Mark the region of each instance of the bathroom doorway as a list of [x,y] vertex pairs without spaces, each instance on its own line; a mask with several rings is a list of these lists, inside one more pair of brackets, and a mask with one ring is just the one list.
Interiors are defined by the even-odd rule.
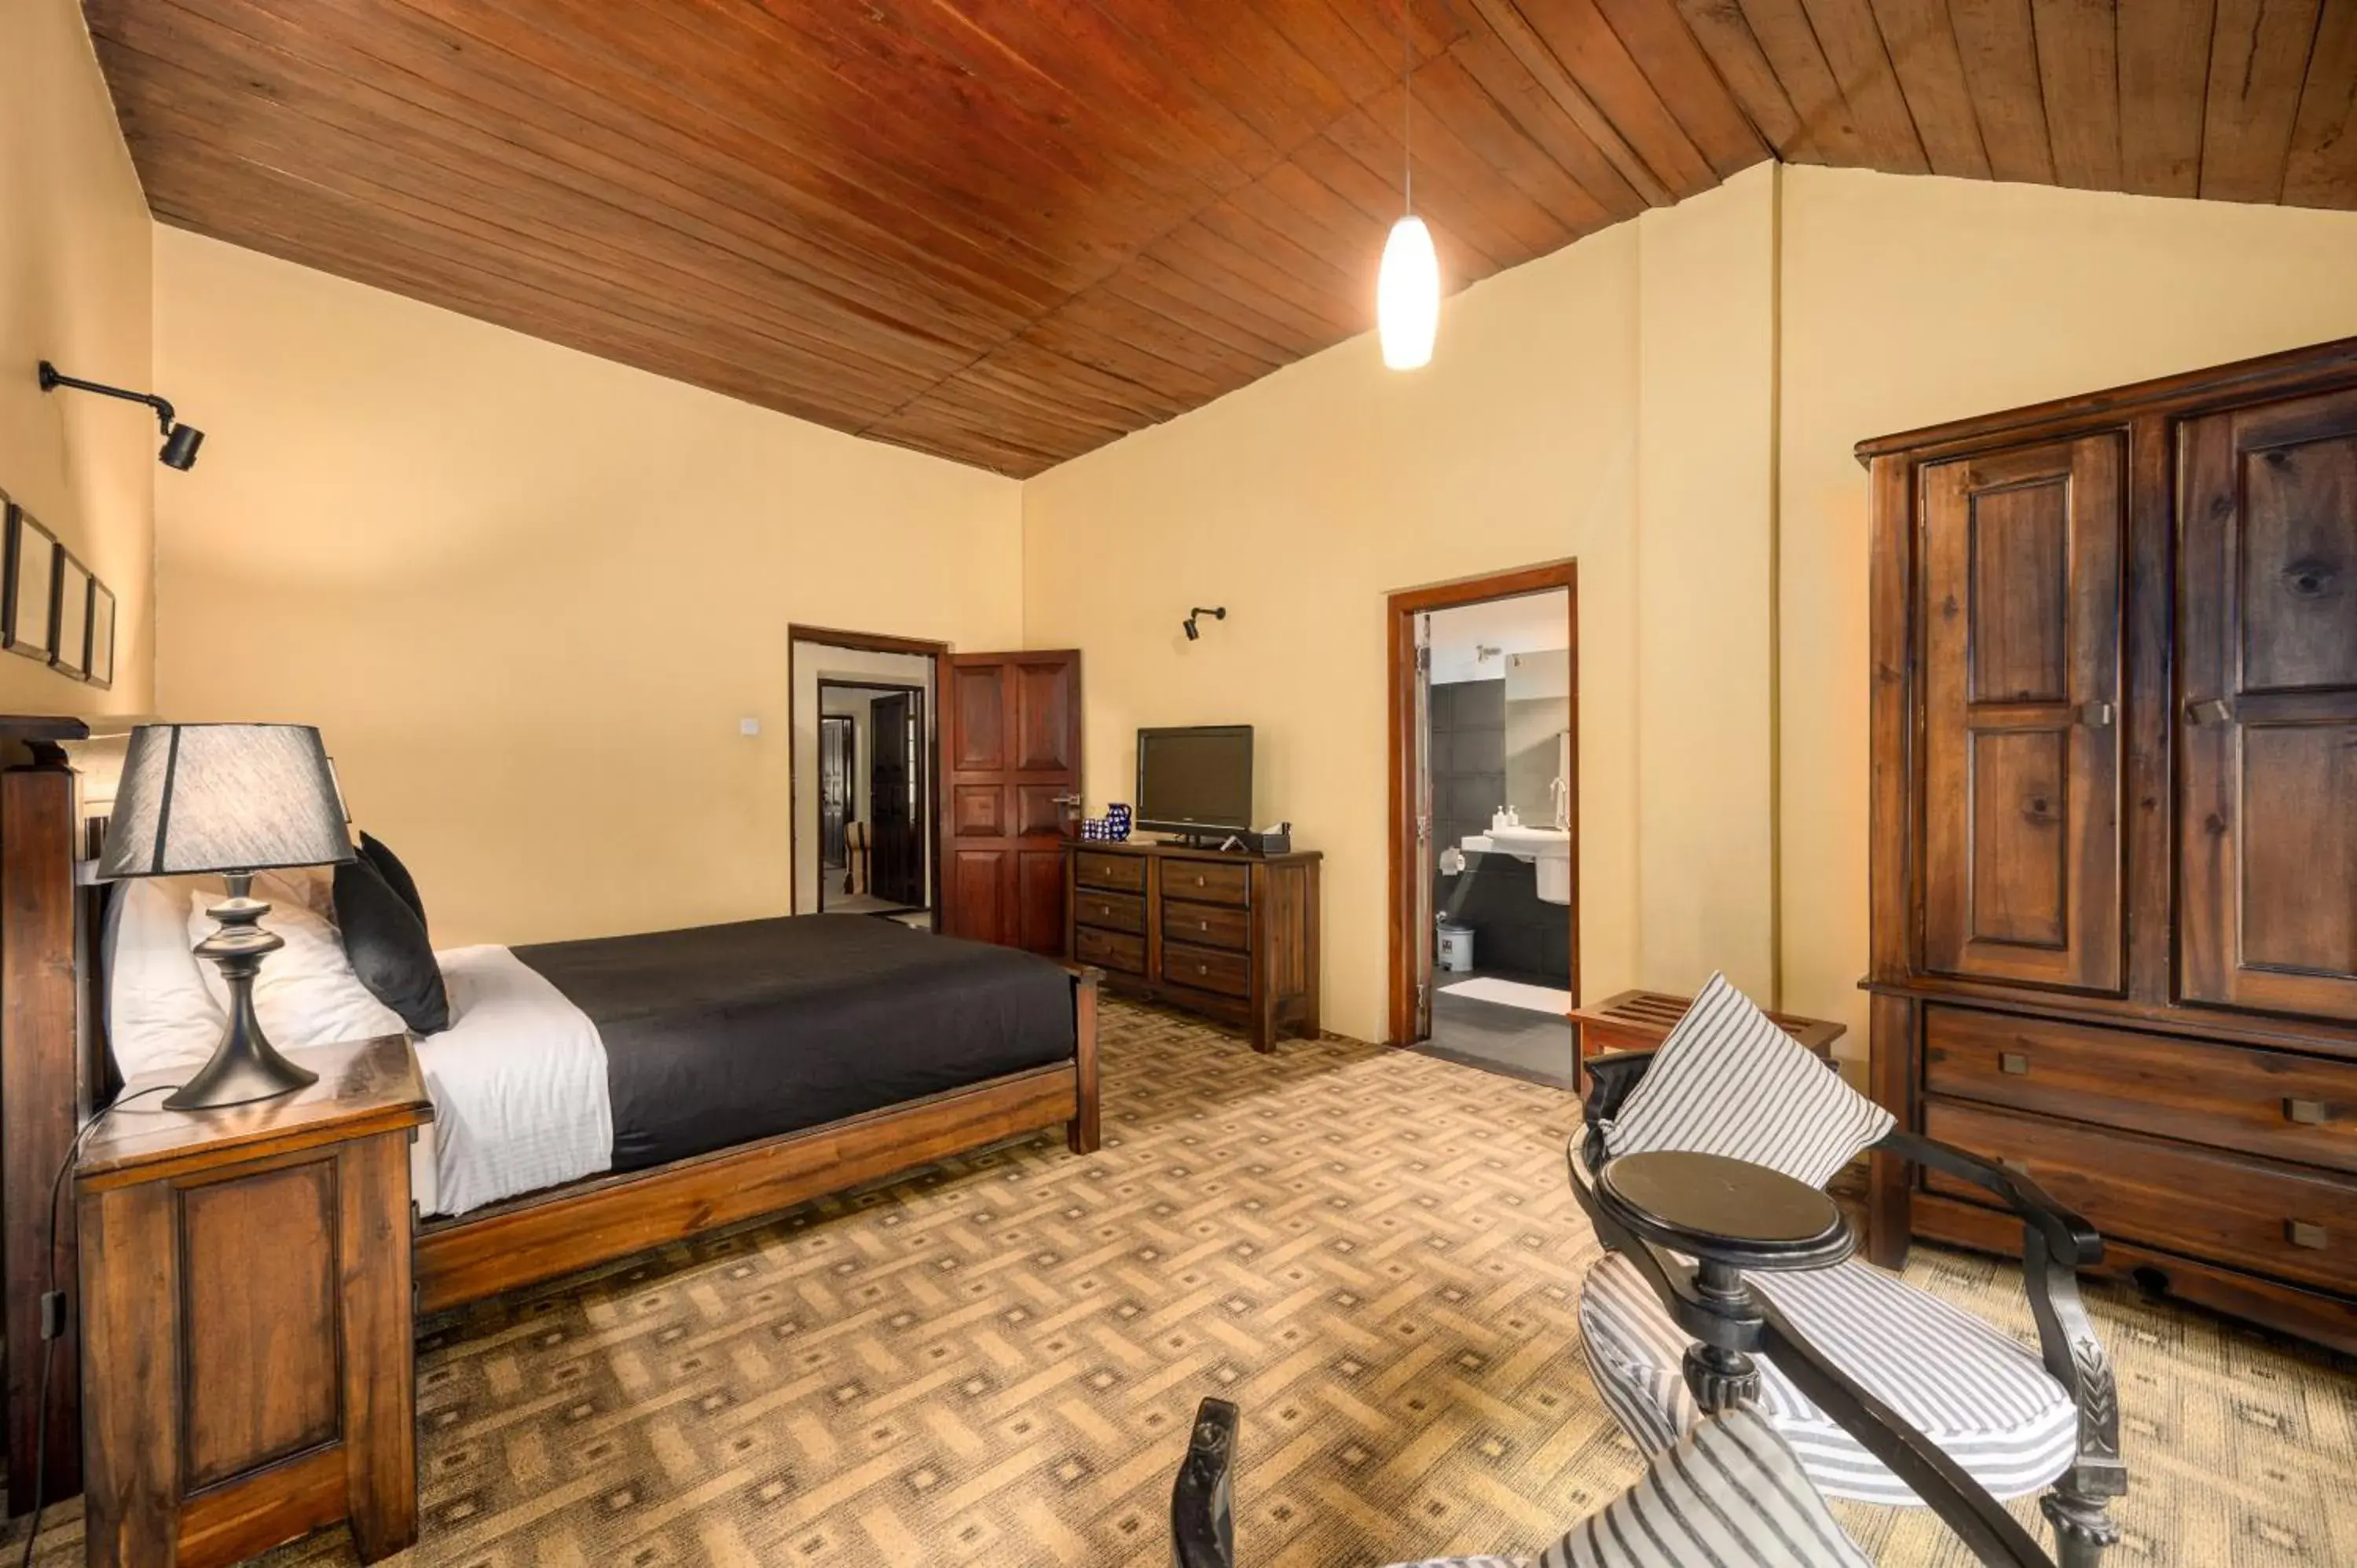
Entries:
[[1566,562],[1391,596],[1392,1038],[1455,1060],[1570,1088],[1577,1079],[1575,1033],[1566,1015],[1577,1000],[1577,567]]

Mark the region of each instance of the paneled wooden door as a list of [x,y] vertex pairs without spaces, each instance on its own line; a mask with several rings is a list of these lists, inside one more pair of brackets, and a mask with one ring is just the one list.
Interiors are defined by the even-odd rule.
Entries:
[[2357,1020],[2357,392],[2342,392],[2195,419],[2180,429],[2178,746],[2179,792],[2179,986],[2186,1001]]
[[1071,834],[1082,800],[1080,653],[1066,651],[952,655],[942,661],[944,693],[941,714],[942,851],[940,929],[944,933],[1057,955],[1063,950],[1065,918],[1062,843]]
[[1926,969],[1961,976],[2118,993],[2124,980],[2120,791],[2123,745],[2121,660],[2124,437],[2108,434],[1930,465],[1921,471],[1921,623],[1924,628],[1923,940]]
[[869,889],[877,897],[914,908],[925,906],[922,788],[923,693],[912,690],[876,698],[870,707],[871,752],[870,786],[871,858]]

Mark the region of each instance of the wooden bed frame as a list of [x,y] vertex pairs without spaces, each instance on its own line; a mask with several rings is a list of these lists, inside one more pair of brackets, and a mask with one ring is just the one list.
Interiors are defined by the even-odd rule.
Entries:
[[[52,1501],[81,1490],[80,1377],[56,1377],[45,1431],[39,1416],[39,1299],[46,1280],[48,1187],[77,1131],[116,1085],[103,1035],[97,891],[80,881],[78,865],[94,859],[103,815],[84,800],[81,778],[59,744],[90,735],[80,720],[0,717],[0,746],[29,748],[31,763],[0,769],[0,1286],[5,1288],[7,1497],[12,1514],[29,1508],[37,1444],[47,1444],[47,1494]],[[417,1313],[434,1312],[568,1274],[1058,1124],[1079,1155],[1099,1148],[1098,972],[1071,965],[1076,1036],[1074,1059],[635,1173],[594,1176],[416,1227],[413,1246]],[[59,1205],[56,1273],[70,1299],[67,1334],[55,1351],[61,1368],[78,1368],[78,1272],[72,1204]]]

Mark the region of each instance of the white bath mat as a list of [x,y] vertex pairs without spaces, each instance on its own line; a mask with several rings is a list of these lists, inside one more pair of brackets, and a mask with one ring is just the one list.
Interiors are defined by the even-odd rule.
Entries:
[[1478,977],[1442,986],[1440,993],[1465,997],[1564,1017],[1574,1004],[1569,991],[1490,977]]

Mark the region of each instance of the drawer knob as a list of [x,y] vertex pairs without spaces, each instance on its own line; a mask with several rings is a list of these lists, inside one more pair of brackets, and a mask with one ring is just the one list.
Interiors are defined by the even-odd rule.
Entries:
[[1200,963],[1197,966],[1199,975],[1208,975],[1208,965]]
[[2311,1099],[2287,1098],[2283,1101],[2283,1114],[2287,1121],[2298,1124],[2320,1125],[2330,1119],[2325,1102]]
[[2027,1075],[2029,1071],[2029,1060],[2026,1053],[2006,1052],[1999,1055],[1998,1064],[2002,1072],[2012,1075]]
[[1200,875],[1197,875],[1194,880],[1195,886],[1199,887],[1206,886],[1206,881],[1204,877]]
[[1202,931],[1208,932],[1209,928],[1208,921],[1199,919],[1199,929]]
[[2329,1246],[2329,1235],[2323,1227],[2298,1220],[2287,1220],[2286,1224],[2286,1238],[2292,1245],[2307,1249],[2322,1250]]

